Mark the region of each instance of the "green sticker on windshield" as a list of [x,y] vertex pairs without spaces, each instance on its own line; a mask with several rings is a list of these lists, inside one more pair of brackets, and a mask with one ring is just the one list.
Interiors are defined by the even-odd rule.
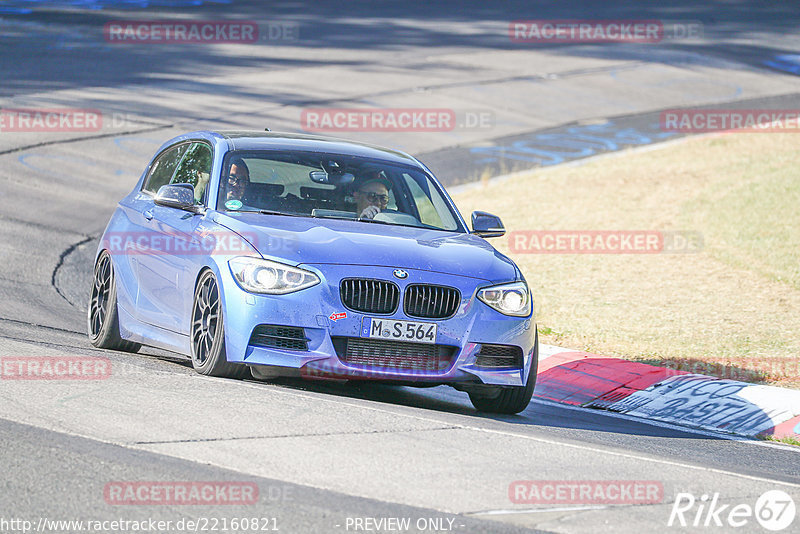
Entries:
[[237,200],[229,200],[225,203],[225,207],[230,210],[236,210],[240,209],[243,205],[241,201]]

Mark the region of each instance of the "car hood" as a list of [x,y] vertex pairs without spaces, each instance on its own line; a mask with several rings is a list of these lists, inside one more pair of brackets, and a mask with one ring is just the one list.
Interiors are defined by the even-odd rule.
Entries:
[[354,221],[246,213],[227,214],[217,212],[211,217],[218,223],[238,233],[253,244],[264,257],[292,264],[322,265],[327,264],[381,266],[425,270],[497,282],[509,281],[517,278],[517,268],[511,260],[497,251],[481,237],[469,234],[392,225],[374,224]]

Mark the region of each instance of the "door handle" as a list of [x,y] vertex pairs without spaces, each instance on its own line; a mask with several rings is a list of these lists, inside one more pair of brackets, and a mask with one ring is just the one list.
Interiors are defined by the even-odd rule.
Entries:
[[143,215],[148,221],[153,219],[153,210],[151,209],[149,209],[144,212],[143,211]]

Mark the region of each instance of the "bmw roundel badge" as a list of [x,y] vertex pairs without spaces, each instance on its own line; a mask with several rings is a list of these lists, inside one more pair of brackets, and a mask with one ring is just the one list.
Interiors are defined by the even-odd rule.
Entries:
[[393,271],[393,275],[399,279],[406,279],[408,276],[408,272],[404,270],[400,269],[396,269]]

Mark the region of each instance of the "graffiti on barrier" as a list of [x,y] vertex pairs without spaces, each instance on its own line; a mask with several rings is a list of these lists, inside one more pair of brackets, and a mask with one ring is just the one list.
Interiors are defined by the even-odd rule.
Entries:
[[[614,411],[668,421],[676,421],[700,427],[724,429],[754,435],[793,417],[800,404],[800,397],[793,391],[784,392],[777,388],[767,386],[753,385],[731,380],[720,380],[698,375],[685,375],[670,378],[645,390],[636,392],[612,407]],[[769,403],[773,406],[783,406],[779,409],[761,407],[759,400],[770,397],[785,396],[784,402]]]
[[781,54],[775,56],[771,59],[764,62],[767,66],[793,74],[800,75],[800,54]]
[[13,0],[4,3],[0,8],[0,14],[30,14],[34,9],[46,4],[47,8],[51,9],[56,7],[101,10],[106,8],[121,9],[143,9],[156,7],[181,8],[200,6],[204,4],[230,4],[232,0]]
[[657,123],[642,129],[628,126],[620,127],[611,120],[603,123],[573,126],[562,132],[533,134],[526,138],[503,145],[470,148],[470,153],[477,158],[476,164],[494,163],[502,159],[533,163],[543,166],[548,166],[586,157],[599,153],[619,150],[625,147],[649,144],[676,135],[674,132],[663,132]]

